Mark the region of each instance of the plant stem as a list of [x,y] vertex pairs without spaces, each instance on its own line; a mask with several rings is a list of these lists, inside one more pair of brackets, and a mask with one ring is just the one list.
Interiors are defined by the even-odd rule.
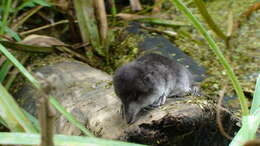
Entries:
[[221,51],[212,38],[207,32],[206,30],[198,20],[184,4],[179,0],[171,0],[174,5],[181,11],[185,14],[195,27],[198,31],[202,34],[209,44],[210,47],[217,57],[218,57],[219,61],[223,66],[226,70],[229,77],[238,96],[240,102],[242,114],[244,116],[248,115],[249,113],[247,101],[244,94],[242,89],[237,78],[234,73],[230,65],[229,65]]
[[208,25],[221,39],[226,40],[227,38],[227,37],[220,29],[213,20],[211,16],[210,16],[204,3],[202,0],[193,0],[196,5],[197,6],[199,11],[200,11],[200,13],[205,20]]
[[6,26],[7,24],[7,20],[8,18],[11,5],[11,0],[5,0],[7,1],[3,2],[4,7],[4,11],[2,23],[2,27],[0,27],[0,34],[3,34]]

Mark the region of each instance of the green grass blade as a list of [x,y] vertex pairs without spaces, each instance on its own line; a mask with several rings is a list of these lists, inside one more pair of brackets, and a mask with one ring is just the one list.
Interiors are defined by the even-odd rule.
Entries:
[[15,50],[22,51],[32,52],[45,53],[50,53],[54,51],[55,49],[52,47],[44,47],[32,45],[23,44],[14,42],[4,41],[0,41],[0,44],[4,45],[4,46]]
[[257,112],[255,112],[255,113],[248,116],[243,116],[242,122],[242,126],[239,131],[233,139],[229,145],[230,146],[243,146],[243,145],[246,141],[251,140],[255,138],[256,132],[260,124],[260,110],[259,106]]
[[[8,126],[4,119],[0,116],[0,122],[3,126],[8,127]],[[0,113],[0,115],[1,115],[1,114]]]
[[7,26],[4,26],[2,22],[0,20],[0,27],[4,29],[4,32],[8,34],[8,35],[12,37],[17,41],[21,41],[21,39],[18,34]]
[[58,101],[53,97],[51,95],[50,101],[56,108],[59,112],[63,114],[67,119],[77,127],[81,129],[84,134],[88,136],[95,136],[87,130],[84,126],[69,113],[68,113],[64,107],[60,105]]
[[2,22],[2,27],[0,27],[0,34],[3,34],[5,29],[7,25],[8,18],[11,6],[12,0],[5,0],[4,2],[3,0],[4,10],[3,8],[4,13],[3,11]]
[[251,114],[255,112],[256,110],[260,108],[260,74],[259,74],[257,79],[256,84],[254,95],[251,108],[250,111]]
[[[15,81],[16,78],[19,73],[17,68],[16,68],[12,70],[12,74],[9,75],[6,79],[6,81],[4,85],[7,90],[9,90],[9,89],[14,81]],[[31,54],[29,53],[19,52],[19,56],[18,56],[20,60],[20,63],[23,64],[28,60]]]
[[21,5],[17,7],[17,11],[21,10],[27,7],[35,7],[37,4],[42,6],[49,7],[51,6],[47,1],[43,0],[30,0],[28,1],[24,1]]
[[205,5],[203,1],[204,0],[193,0],[196,5],[198,8],[202,16],[205,20],[210,28],[221,38],[224,40],[228,39],[227,38],[227,37],[220,29],[216,24],[212,18],[209,14]]
[[40,125],[38,121],[34,116],[27,112],[28,111],[23,110],[23,112],[25,115],[31,122],[37,131],[40,131]]
[[157,18],[139,18],[141,19],[136,19],[137,21],[149,23],[159,25],[173,27],[188,26],[189,26],[189,24],[185,24],[182,22],[178,22],[170,20],[168,20]]
[[[102,48],[100,37],[97,24],[95,17],[95,15],[93,3],[95,1],[89,0],[73,0],[74,5],[78,22],[80,29],[81,35],[83,42],[90,42],[92,46],[100,55],[104,56],[105,54],[104,50]],[[90,51],[92,50],[87,50]]]
[[[96,146],[143,146],[145,145],[130,143],[112,140],[108,140],[99,138],[89,137],[75,136],[55,135],[54,137],[54,141],[55,145],[59,145],[60,146],[64,145],[69,146],[89,146],[87,145]],[[40,135],[38,134],[20,133],[16,133],[0,132],[0,144],[8,144],[17,145],[21,144],[26,145],[39,145],[40,143]]]
[[[19,70],[32,84],[35,88],[40,89],[41,89],[40,83],[24,68],[22,64],[20,64],[14,56],[9,52],[8,52],[6,48],[0,44],[0,51],[16,66]],[[73,125],[74,125],[83,131],[85,134],[89,133],[91,132],[88,132],[86,133],[87,129],[77,120],[60,105],[54,97],[51,97],[50,100],[51,104],[59,111],[70,121],[71,121]]]
[[14,64],[27,79],[38,89],[40,89],[40,85],[38,81],[27,71],[11,53],[1,44],[0,45],[0,51]]
[[206,30],[198,20],[184,4],[179,0],[171,0],[171,1],[181,12],[187,16],[187,17],[192,23],[195,27],[203,36],[207,41],[210,47],[217,57],[218,57],[219,61],[223,66],[227,72],[227,73],[229,77],[238,96],[240,103],[241,107],[242,115],[248,115],[249,113],[247,102],[247,101],[244,94],[242,89],[237,78],[234,73],[231,67],[228,63],[221,51],[213,39],[207,32]]
[[252,104],[250,111],[250,116],[247,116],[243,117],[242,124],[242,126],[239,131],[236,135],[232,141],[229,146],[242,146],[243,143],[249,140],[251,140],[255,138],[255,135],[258,128],[260,124],[260,76],[259,74],[257,80],[256,84],[255,91]]
[[7,60],[6,60],[2,66],[1,65],[0,72],[0,83],[4,81],[4,80],[8,74],[12,66],[11,62]]
[[[21,129],[19,127],[18,123],[20,124],[24,131],[31,133],[36,133],[37,131],[31,123],[26,117],[19,107],[16,102],[13,98],[3,86],[0,82],[0,101],[1,105],[0,107],[1,111],[6,111],[1,113],[1,117],[6,120],[4,121],[6,122],[11,130],[12,131],[17,131],[15,130],[21,131]],[[11,118],[5,118],[9,116],[12,116]],[[13,124],[14,122],[14,126],[9,126],[11,124]],[[16,120],[12,120],[12,117],[14,119]],[[14,130],[13,128],[14,127]]]

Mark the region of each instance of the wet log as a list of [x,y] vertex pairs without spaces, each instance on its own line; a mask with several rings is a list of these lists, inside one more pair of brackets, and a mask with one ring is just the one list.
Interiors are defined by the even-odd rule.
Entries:
[[[50,65],[38,69],[34,72],[39,72],[43,74],[46,79],[51,76],[55,76],[55,80],[54,78],[51,85],[56,88],[50,93],[57,98],[59,102],[83,124],[97,136],[102,138],[115,139],[153,145],[186,145],[190,144],[195,145],[211,144],[222,145],[228,141],[219,133],[216,124],[215,119],[214,104],[209,102],[205,99],[192,97],[174,98],[168,98],[166,104],[158,108],[149,110],[145,110],[138,116],[138,120],[133,125],[127,125],[124,119],[122,119],[120,109],[121,104],[114,92],[110,75],[99,70],[82,63],[71,61],[73,62],[63,62]],[[22,107],[32,114],[36,115],[35,99],[37,99],[37,92],[29,85],[25,85],[22,89],[17,92],[16,95],[20,102]],[[65,118],[59,114],[56,119],[56,133],[71,135],[81,135],[80,130],[73,125]],[[230,121],[232,126],[234,125],[228,116],[225,116],[225,121]]]

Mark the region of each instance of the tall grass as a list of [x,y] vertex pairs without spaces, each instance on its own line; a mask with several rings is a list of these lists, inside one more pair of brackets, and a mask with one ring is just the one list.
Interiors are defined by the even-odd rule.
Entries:
[[[0,50],[19,70],[32,84],[35,88],[40,90],[41,89],[41,85],[40,84],[19,62],[10,52],[8,52],[6,48],[0,44]],[[71,122],[80,129],[82,130],[82,132],[89,136],[92,136],[92,134],[77,120],[69,113],[65,110],[65,108],[61,106],[57,100],[53,97],[50,97],[50,101],[53,106],[60,112]]]
[[225,69],[226,70],[228,75],[237,94],[240,102],[242,114],[243,115],[245,116],[249,114],[248,105],[247,106],[247,101],[244,94],[239,82],[231,67],[225,58],[223,54],[213,39],[208,33],[201,23],[199,21],[191,12],[183,3],[181,0],[171,0],[174,5],[185,15],[187,16],[187,17],[191,22],[197,30],[199,32],[200,32],[208,43],[210,47],[217,57],[219,61]]
[[[145,146],[143,145],[124,142],[112,140],[106,140],[104,139],[91,137],[75,136],[55,135],[54,137],[54,141],[55,145],[63,146],[61,145],[68,146]],[[21,145],[19,144],[28,145],[39,145],[40,143],[40,135],[38,134],[18,133],[14,133],[0,132],[0,138],[1,136],[0,143],[1,144],[6,144]]]
[[210,47],[217,57],[218,57],[219,61],[223,66],[226,70],[235,90],[238,96],[240,102],[242,114],[242,126],[241,128],[234,138],[230,144],[230,146],[242,146],[246,141],[254,139],[256,135],[256,132],[260,124],[260,74],[258,77],[256,85],[255,92],[253,99],[252,106],[249,113],[247,102],[242,89],[237,78],[234,73],[231,67],[228,63],[224,57],[224,56],[212,38],[207,32],[206,30],[198,20],[191,12],[183,3],[181,0],[172,0],[172,2],[181,12],[185,14],[195,27],[204,37],[207,41]]

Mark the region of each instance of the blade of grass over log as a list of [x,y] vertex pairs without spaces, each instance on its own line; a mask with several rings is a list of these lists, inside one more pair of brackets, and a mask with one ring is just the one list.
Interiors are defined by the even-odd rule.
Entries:
[[217,25],[209,14],[206,7],[204,2],[201,0],[193,0],[196,5],[197,6],[200,13],[208,25],[221,39],[226,40],[227,38],[227,37],[221,30]]
[[[89,137],[75,136],[55,135],[54,137],[54,141],[55,145],[59,145],[59,146],[63,145],[70,146],[89,146],[87,145],[96,146],[143,146],[145,145],[131,143],[123,142],[119,141],[109,140],[99,138]],[[39,145],[40,143],[40,135],[38,134],[20,133],[16,133],[0,132],[0,138],[1,136],[0,143],[1,144],[11,144],[16,145],[20,144],[27,145]]]
[[29,133],[37,133],[37,131],[31,123],[27,118],[19,107],[16,102],[13,98],[3,86],[0,82],[0,101],[1,105],[0,107],[1,111],[5,111],[1,113],[0,113],[2,118],[3,118],[8,125],[8,128],[12,131],[17,131],[15,132],[21,131],[25,131]]
[[[93,0],[73,0],[75,8],[76,14],[78,21],[80,29],[82,39],[84,43],[89,42],[90,42],[92,46],[100,55],[104,55],[104,50],[103,52],[101,43],[98,29],[97,24],[95,17],[94,7]],[[92,51],[90,50],[85,50],[88,51]]]
[[[32,84],[35,88],[40,89],[41,89],[40,83],[24,68],[10,52],[8,52],[6,48],[0,44],[0,51],[16,66],[19,70]],[[66,111],[64,107],[62,107],[54,97],[51,97],[50,100],[51,104],[67,118],[70,122],[81,130],[83,131],[83,133],[89,136],[92,136],[92,134],[77,120],[69,113]]]
[[37,46],[29,45],[18,43],[6,41],[0,41],[0,44],[4,45],[6,47],[20,51],[36,52],[41,53],[50,53],[54,51],[54,48],[52,47],[41,47]]
[[40,89],[40,85],[38,81],[21,65],[23,64],[20,64],[18,60],[0,43],[0,50],[8,59],[10,61],[14,64],[25,77],[38,89]]
[[223,66],[227,72],[228,75],[237,94],[240,102],[242,114],[244,116],[248,115],[249,113],[247,102],[247,101],[244,94],[239,82],[233,71],[233,70],[229,64],[228,63],[221,51],[213,39],[207,32],[206,30],[198,20],[191,12],[183,3],[182,1],[178,0],[171,0],[171,1],[181,12],[187,16],[187,17],[192,23],[195,27],[203,36],[208,43],[210,47],[217,57],[219,61]]
[[53,96],[50,96],[50,99],[49,99],[52,104],[52,106],[53,104],[55,108],[61,113],[72,123],[77,127],[82,130],[83,133],[88,136],[95,136],[90,132],[78,121],[68,112],[67,112],[65,108],[61,105],[60,104]]

